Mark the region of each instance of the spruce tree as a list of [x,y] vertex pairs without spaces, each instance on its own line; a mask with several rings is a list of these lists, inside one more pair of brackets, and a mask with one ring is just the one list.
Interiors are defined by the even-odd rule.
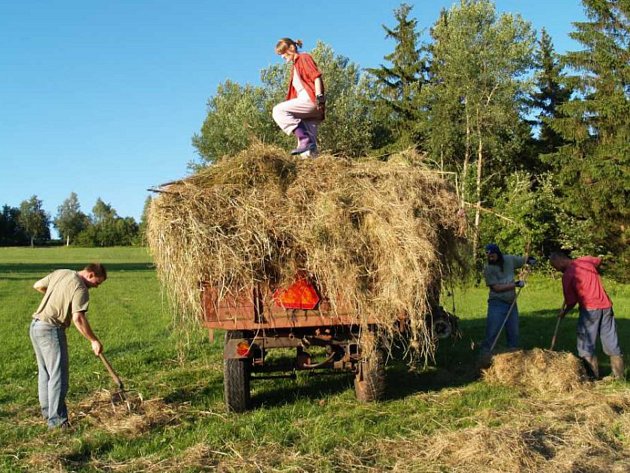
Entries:
[[538,70],[536,76],[536,90],[532,95],[530,106],[538,111],[537,119],[534,124],[539,127],[538,147],[540,154],[548,154],[556,152],[565,142],[561,135],[551,127],[550,123],[553,119],[562,117],[559,107],[570,99],[571,89],[564,84],[564,77],[559,58],[554,49],[551,37],[543,27],[538,45],[539,46],[536,56],[536,66]]
[[574,228],[580,227],[580,233],[589,236],[590,244],[580,246],[573,241],[565,241],[565,245],[581,252],[610,252],[619,255],[625,251],[625,265],[630,264],[628,245],[630,239],[630,0],[583,0],[588,21],[574,23],[575,30],[569,35],[582,44],[583,50],[567,53],[564,60],[575,73],[566,79],[576,90],[575,98],[558,108],[565,116],[554,119],[551,126],[569,143],[552,156],[556,175],[563,192],[564,209],[569,215]]
[[373,76],[378,92],[378,96],[376,100],[378,118],[390,124],[393,129],[393,137],[395,141],[402,141],[406,144],[412,144],[418,141],[418,121],[421,116],[419,97],[422,87],[425,82],[426,63],[419,45],[419,34],[417,30],[417,20],[410,17],[412,6],[404,3],[393,12],[397,24],[392,28],[383,25],[387,38],[395,40],[394,51],[383,58],[392,65],[388,66],[382,64],[377,68],[367,68],[368,73]]

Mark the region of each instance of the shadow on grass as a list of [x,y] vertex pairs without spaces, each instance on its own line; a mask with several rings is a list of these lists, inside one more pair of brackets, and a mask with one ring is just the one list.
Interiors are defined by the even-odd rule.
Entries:
[[275,379],[259,380],[253,380],[254,393],[251,400],[253,409],[265,407],[280,406],[292,403],[299,399],[308,399],[314,401],[318,401],[353,388],[353,374],[348,372],[317,372],[299,373],[299,380],[279,380]]
[[75,469],[89,466],[95,458],[106,456],[115,447],[115,443],[110,439],[104,441],[100,440],[85,441],[85,438],[79,445],[78,449],[74,452],[65,455],[60,459],[63,465],[71,471],[76,471]]
[[[481,318],[461,320],[460,327],[462,338],[455,341],[449,339],[441,341],[435,359],[436,363],[420,371],[410,370],[409,365],[399,357],[389,360],[387,368],[387,386],[385,396],[385,400],[398,400],[418,393],[439,391],[443,389],[461,387],[471,384],[479,379],[477,361],[479,345],[485,334],[485,317]],[[300,398],[321,399],[353,388],[353,374],[336,373],[318,376],[301,377],[299,382],[284,380],[276,380],[254,381],[267,384],[263,389],[255,389],[252,399],[253,407],[273,406],[286,404]],[[521,348],[528,350],[535,348],[549,349],[556,323],[556,310],[551,309],[520,313],[520,332]],[[575,311],[560,323],[555,350],[576,353],[576,336],[577,312]],[[630,340],[630,319],[617,319],[618,336],[623,349],[624,340]],[[604,355],[598,342],[601,375],[605,376],[610,373],[610,364],[608,356]],[[505,349],[505,335],[501,334],[495,353]]]
[[[0,274],[5,273],[40,273],[44,275],[58,269],[70,269],[78,271],[84,268],[89,261],[80,264],[72,263],[22,263],[0,264]],[[108,272],[137,271],[154,271],[154,267],[153,263],[141,262],[130,262],[126,263],[104,263]],[[0,278],[17,280],[24,279],[32,279],[32,275],[28,274],[23,276],[14,274],[5,274]]]

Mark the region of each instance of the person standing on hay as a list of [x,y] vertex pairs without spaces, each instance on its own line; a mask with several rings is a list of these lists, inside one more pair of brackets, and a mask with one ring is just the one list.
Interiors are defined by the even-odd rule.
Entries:
[[489,293],[485,339],[481,345],[481,359],[486,361],[490,358],[501,329],[505,325],[508,349],[516,349],[519,345],[519,314],[516,302],[516,288],[522,288],[526,283],[522,280],[515,280],[515,270],[526,264],[533,266],[536,262],[535,258],[503,254],[498,245],[491,243],[486,246],[487,264],[484,269],[484,276],[486,284],[489,288]]
[[85,315],[89,305],[89,289],[97,287],[107,279],[106,268],[100,263],[91,263],[79,272],[65,269],[57,270],[36,282],[33,287],[44,296],[37,310],[33,315],[30,327],[30,336],[37,360],[38,370],[38,393],[42,416],[47,420],[49,429],[69,427],[68,416],[65,398],[68,388],[69,374],[67,341],[65,332],[72,321],[83,336],[90,341],[92,350],[96,356],[101,354],[103,348],[99,339],[95,336]]
[[286,100],[274,106],[272,114],[273,118],[280,128],[288,135],[294,134],[297,138],[297,147],[291,151],[292,155],[308,154],[313,155],[317,152],[317,138],[318,126],[325,117],[325,104],[324,85],[321,73],[312,57],[306,53],[301,53],[297,50],[303,45],[301,40],[294,41],[289,38],[283,38],[277,42],[275,50],[287,63],[292,63],[291,73]]
[[562,273],[562,283],[564,298],[564,303],[558,317],[563,318],[575,305],[579,305],[579,315],[577,327],[577,348],[579,357],[583,359],[595,379],[599,378],[598,360],[595,352],[598,335],[601,341],[603,350],[610,358],[613,376],[618,379],[625,379],[623,356],[619,345],[616,324],[611,300],[603,287],[598,270],[601,263],[601,258],[586,256],[575,259],[570,258],[565,253],[555,252],[550,254],[549,259],[552,266]]

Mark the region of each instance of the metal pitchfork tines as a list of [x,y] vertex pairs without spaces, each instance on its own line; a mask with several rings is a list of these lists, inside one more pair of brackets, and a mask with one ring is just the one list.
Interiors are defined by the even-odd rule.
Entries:
[[126,398],[124,391],[124,386],[119,376],[114,370],[109,362],[102,352],[99,356],[100,359],[104,365],[118,389],[115,393],[112,394],[111,401],[113,406],[123,403],[126,405],[128,411],[132,411],[130,405]]

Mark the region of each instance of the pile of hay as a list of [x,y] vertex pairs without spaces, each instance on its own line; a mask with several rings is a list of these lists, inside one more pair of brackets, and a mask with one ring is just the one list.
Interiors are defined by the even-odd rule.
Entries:
[[91,397],[84,399],[71,409],[76,412],[77,421],[81,423],[87,423],[97,428],[113,433],[134,436],[172,422],[178,415],[162,399],[143,400],[141,396],[134,392],[126,392],[125,396],[126,402],[112,403],[112,394],[108,391],[104,390],[95,392]]
[[483,371],[484,380],[488,382],[534,390],[541,392],[568,392],[582,387],[588,378],[585,368],[581,360],[571,353],[554,351],[535,348],[535,349],[498,354],[493,357],[492,364],[488,369]]
[[[370,459],[396,459],[397,463],[389,471],[456,472],[515,472],[558,473],[590,472],[625,473],[630,470],[630,395],[624,391],[616,393],[595,389],[590,383],[571,392],[542,394],[535,392],[527,393],[518,403],[509,408],[490,411],[488,418],[474,418],[475,426],[453,430],[449,428],[429,434],[416,435],[379,442],[376,446],[377,452],[370,452]],[[463,422],[472,421],[467,417]]]
[[430,296],[457,258],[457,241],[462,232],[462,219],[458,214],[458,200],[451,185],[412,156],[398,156],[386,162],[375,160],[352,161],[325,155],[313,160],[300,160],[277,148],[258,144],[235,156],[226,158],[188,178],[165,186],[152,202],[148,217],[148,240],[161,281],[185,320],[201,315],[199,284],[201,280],[210,282],[222,297],[249,290],[254,283],[262,282],[274,287],[292,282],[298,271],[307,273],[330,299],[335,311],[342,301],[353,308],[358,325],[373,317],[389,329],[402,313],[410,319],[411,344],[425,355],[432,344],[425,320]]

